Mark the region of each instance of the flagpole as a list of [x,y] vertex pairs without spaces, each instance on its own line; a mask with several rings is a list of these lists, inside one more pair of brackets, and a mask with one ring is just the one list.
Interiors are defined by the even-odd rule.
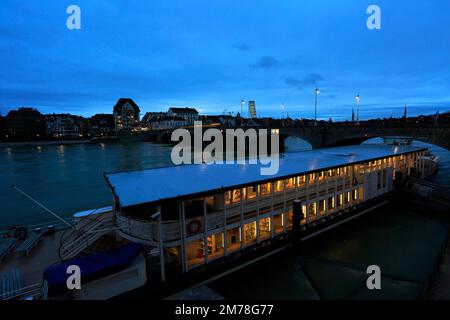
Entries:
[[24,196],[37,205],[49,213],[62,222],[71,228],[73,228],[73,226],[65,220],[58,215],[33,198],[23,191],[17,187],[13,185],[10,187],[12,188]]

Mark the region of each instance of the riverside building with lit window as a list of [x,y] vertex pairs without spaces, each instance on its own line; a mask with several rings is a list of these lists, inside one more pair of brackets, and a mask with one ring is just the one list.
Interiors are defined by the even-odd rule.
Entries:
[[[148,246],[159,262],[163,281],[167,269],[182,273],[212,264],[216,261],[244,252],[249,248],[257,249],[264,244],[276,243],[280,239],[288,239],[292,232],[294,221],[299,221],[301,233],[307,234],[309,230],[324,228],[346,219],[365,206],[374,206],[382,201],[394,188],[394,180],[398,171],[407,174],[421,171],[424,167],[424,156],[427,149],[409,146],[379,145],[361,145],[357,146],[330,148],[284,155],[280,160],[279,172],[273,176],[260,176],[260,165],[191,165],[104,174],[112,191],[114,200],[113,212],[115,225],[121,237]],[[296,199],[301,202],[300,220],[294,218],[293,203]]]
[[116,131],[128,130],[132,130],[138,127],[140,122],[139,118],[140,108],[132,99],[128,98],[120,98],[117,102],[113,109],[115,128]]

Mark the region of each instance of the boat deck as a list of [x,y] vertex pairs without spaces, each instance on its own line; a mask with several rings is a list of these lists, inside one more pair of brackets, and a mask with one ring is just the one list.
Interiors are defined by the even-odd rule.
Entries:
[[28,256],[22,253],[11,252],[0,262],[0,277],[3,274],[15,269],[18,269],[20,273],[21,287],[24,288],[35,286],[38,284],[42,285],[43,279],[43,272],[48,266],[60,261],[59,254],[60,238],[63,231],[59,231],[51,235],[44,235],[38,244],[33,249]]

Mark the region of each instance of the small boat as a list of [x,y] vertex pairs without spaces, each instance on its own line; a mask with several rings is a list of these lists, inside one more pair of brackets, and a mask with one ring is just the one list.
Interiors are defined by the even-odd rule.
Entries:
[[[145,284],[146,280],[146,271],[144,258],[142,256],[142,245],[134,243],[130,243],[116,249],[101,252],[91,255],[83,257],[79,257],[50,266],[44,271],[44,275],[43,295],[44,299],[106,299],[119,294],[127,292]],[[80,270],[81,290],[69,291],[67,286],[68,276],[68,271],[70,266],[77,266]],[[114,289],[109,290],[105,290],[110,284],[114,285]]]
[[421,177],[424,178],[428,178],[433,176],[438,172],[439,166],[439,158],[431,153],[430,151],[427,151],[424,156],[420,157],[421,160],[423,160],[423,169]]

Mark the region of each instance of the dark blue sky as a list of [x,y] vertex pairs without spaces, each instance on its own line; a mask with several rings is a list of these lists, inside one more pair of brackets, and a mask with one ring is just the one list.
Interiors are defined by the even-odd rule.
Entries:
[[[0,111],[2,115],[19,106],[33,106],[45,113],[64,112],[86,115],[103,112],[110,113],[118,97],[132,97],[141,107],[142,112],[165,110],[171,106],[194,106],[209,114],[239,111],[241,99],[256,100],[258,115],[281,117],[280,104],[284,102],[290,117],[313,117],[314,87],[320,86],[319,118],[350,119],[357,92],[361,95],[361,118],[401,116],[404,103],[410,107],[410,114],[431,114],[450,110],[450,0],[413,1],[315,0],[270,1],[266,0],[133,0],[72,0],[34,1],[2,0],[0,4]],[[366,9],[371,4],[380,5],[382,12],[382,31],[368,30],[366,26]],[[80,5],[82,17],[82,29],[71,31],[66,28],[66,7],[71,4]]]

